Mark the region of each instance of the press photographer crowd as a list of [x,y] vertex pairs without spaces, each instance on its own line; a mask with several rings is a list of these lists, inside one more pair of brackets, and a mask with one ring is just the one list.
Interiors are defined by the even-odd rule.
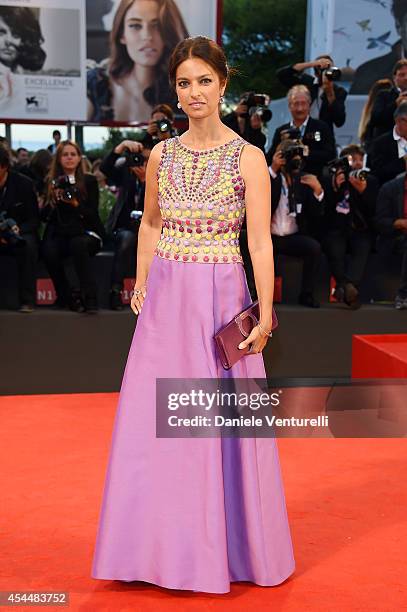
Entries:
[[[393,79],[378,80],[371,89],[360,120],[358,141],[340,150],[335,141],[335,129],[345,125],[347,91],[340,84],[341,73],[330,56],[324,55],[311,62],[302,62],[280,69],[276,75],[287,90],[287,102],[291,120],[277,128],[268,147],[265,132],[271,115],[269,95],[250,92],[243,93],[235,109],[223,117],[223,122],[265,153],[271,180],[271,232],[275,257],[281,254],[298,258],[303,262],[301,284],[298,290],[298,303],[309,308],[319,308],[315,292],[322,257],[326,257],[335,285],[335,298],[350,309],[361,307],[360,288],[371,254],[393,253],[400,261],[400,280],[397,295],[390,296],[396,309],[407,309],[407,59],[398,60],[393,69]],[[61,140],[60,133],[55,129],[53,144],[30,155],[24,147],[12,152],[5,138],[0,141],[0,254],[14,258],[17,264],[20,311],[27,313],[34,311],[39,259],[44,262],[56,291],[55,308],[69,308],[76,312],[95,313],[98,309],[97,284],[91,257],[102,251],[114,252],[110,284],[110,307],[114,310],[123,310],[122,293],[128,257],[136,259],[137,237],[144,206],[146,164],[152,148],[159,141],[177,135],[172,108],[163,104],[154,108],[143,140],[123,140],[103,159],[89,161],[74,142]],[[255,298],[255,287],[244,221],[240,236],[240,244],[251,294]],[[66,273],[66,258],[72,257],[79,285],[72,288]],[[306,72],[313,68],[314,77]]]

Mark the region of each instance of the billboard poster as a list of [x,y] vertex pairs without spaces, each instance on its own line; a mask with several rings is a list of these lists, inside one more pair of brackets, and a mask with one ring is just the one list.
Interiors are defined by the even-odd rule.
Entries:
[[30,121],[69,120],[82,120],[86,114],[86,91],[85,50],[86,36],[85,9],[83,0],[71,0],[67,3],[62,0],[0,0],[0,119],[14,119]]
[[217,0],[98,0],[86,0],[87,30],[87,87],[88,109],[86,118],[89,123],[143,123],[149,120],[152,108],[158,104],[167,103],[176,111],[176,98],[168,82],[168,61],[173,49],[179,41],[189,36],[202,35],[216,39],[217,25]]
[[398,60],[407,56],[407,0],[310,0],[308,4],[307,51],[307,59],[313,59],[323,52],[331,54],[336,65],[342,69],[343,79],[351,95],[366,95],[375,81],[384,78],[391,78],[393,66]]

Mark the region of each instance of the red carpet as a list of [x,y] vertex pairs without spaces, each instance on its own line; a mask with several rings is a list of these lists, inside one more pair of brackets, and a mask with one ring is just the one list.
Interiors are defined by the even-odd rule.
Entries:
[[[230,594],[212,595],[169,590],[144,583],[123,584],[119,582],[100,581],[89,578],[97,523],[117,396],[113,394],[5,397],[0,398],[1,418],[2,513],[0,590],[66,591],[70,593],[70,610],[93,611],[221,610],[241,611],[279,610],[290,611],[391,611],[407,609],[407,541],[406,441],[402,439],[287,439],[278,441],[297,566],[296,573],[278,587],[260,587],[246,583],[234,583]],[[60,606],[47,606],[48,610],[65,609]],[[33,610],[25,605],[19,610]]]

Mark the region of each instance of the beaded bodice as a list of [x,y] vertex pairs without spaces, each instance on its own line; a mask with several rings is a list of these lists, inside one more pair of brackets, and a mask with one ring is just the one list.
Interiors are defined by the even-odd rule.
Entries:
[[161,235],[155,251],[159,257],[182,262],[215,263],[243,263],[239,245],[239,236],[245,213],[245,185],[239,171],[239,159],[241,151],[247,141],[238,137],[216,148],[199,151],[192,150],[184,145],[177,137],[165,140],[158,169],[158,200],[163,222]]

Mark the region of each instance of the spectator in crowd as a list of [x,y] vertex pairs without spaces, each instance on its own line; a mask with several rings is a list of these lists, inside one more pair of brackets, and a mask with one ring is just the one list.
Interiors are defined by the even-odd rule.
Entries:
[[[368,98],[363,108],[359,124],[358,134],[361,144],[366,152],[369,153],[372,141],[376,137],[375,132],[375,128],[371,124],[371,118],[373,106],[379,93],[384,90],[388,90],[392,88],[393,82],[389,79],[380,79],[374,83],[369,92]],[[392,116],[392,125],[394,120]]]
[[48,146],[48,151],[49,149],[50,153],[55,154],[56,151],[58,146],[61,141],[61,132],[57,129],[53,131],[52,135],[54,142]]
[[107,183],[107,178],[100,168],[103,159],[98,159],[93,162],[92,171],[97,180],[99,189],[99,216],[105,228],[112,209],[116,202],[116,188],[110,187]]
[[407,309],[407,175],[405,173],[382,185],[377,199],[376,222],[377,228],[381,236],[381,244],[378,250],[390,248],[393,253],[397,253],[401,259],[401,272],[400,285],[395,300],[395,309]]
[[299,132],[303,144],[308,146],[309,150],[309,154],[306,159],[304,171],[317,176],[321,176],[326,163],[336,157],[336,151],[335,142],[331,131],[327,124],[320,120],[314,119],[310,117],[311,95],[308,89],[305,85],[296,85],[290,89],[287,95],[289,109],[292,117],[291,121],[277,128],[274,135],[271,147],[267,154],[268,165],[271,165],[275,153],[282,138],[282,132],[286,131],[291,128],[296,128]]
[[[325,199],[325,213],[322,245],[330,264],[332,274],[336,281],[335,297],[340,302],[344,302],[353,309],[359,308],[361,304],[359,297],[359,288],[374,241],[374,220],[377,195],[379,187],[377,179],[372,175],[364,171],[364,158],[365,152],[361,146],[354,144],[343,149],[339,160],[332,175],[324,184]],[[363,171],[362,175],[354,176],[358,172]]]
[[[91,257],[101,249],[105,232],[98,213],[99,195],[97,180],[93,175],[82,173],[82,152],[76,143],[66,140],[59,144],[51,166],[49,176],[47,201],[41,212],[46,227],[42,247],[42,254],[55,287],[57,295],[56,306],[62,308],[68,305],[75,311],[92,313],[97,310],[97,299],[96,284],[91,265]],[[75,268],[80,284],[81,296],[71,290],[64,269],[64,258],[72,254]]]
[[168,63],[170,54],[177,43],[189,35],[179,8],[174,0],[152,0],[148,2],[138,2],[134,0],[121,0],[115,14],[111,34],[111,51],[110,58],[91,68],[87,75],[88,111],[88,120],[97,122],[103,120],[132,121],[136,119],[141,122],[148,121],[153,107],[160,103],[167,103],[175,108],[176,96],[168,81]]
[[147,133],[142,142],[150,149],[159,142],[177,135],[177,131],[174,125],[174,113],[171,107],[167,104],[160,104],[153,108],[147,128]]
[[52,155],[48,149],[40,149],[34,153],[30,161],[28,169],[30,173],[30,177],[32,178],[37,196],[38,202],[41,209],[45,203],[47,187],[47,178],[52,162]]
[[[114,310],[121,310],[123,306],[121,296],[126,264],[131,256],[133,263],[136,259],[138,233],[142,214],[144,208],[146,163],[151,150],[148,143],[143,144],[129,140],[123,140],[103,161],[99,169],[106,175],[109,181],[119,187],[119,193],[117,201],[110,214],[106,227],[108,234],[112,237],[114,246],[114,256],[111,280],[110,307]],[[140,165],[133,165],[133,161],[125,162],[124,155],[126,151],[139,157]]]
[[32,181],[28,178],[16,172],[11,169],[9,151],[0,145],[0,255],[9,255],[15,258],[17,265],[20,312],[28,313],[34,310],[36,299],[36,265],[38,257],[38,237],[39,215],[37,201]]
[[271,230],[274,255],[282,254],[301,258],[303,262],[303,269],[301,289],[298,300],[299,304],[317,309],[320,305],[314,296],[314,289],[319,266],[321,251],[319,242],[313,237],[314,229],[323,214],[323,205],[324,193],[318,178],[314,175],[301,172],[301,159],[298,155],[290,156],[290,150],[296,145],[295,141],[287,139],[278,145],[269,170],[271,178],[272,196],[271,201],[272,211]]
[[15,170],[19,172],[24,168],[28,167],[28,166],[30,162],[30,156],[29,151],[25,148],[20,146],[17,150],[17,162],[14,168]]
[[372,134],[372,140],[385,133],[392,131],[394,124],[394,113],[398,105],[404,101],[407,101],[407,59],[401,59],[395,65],[393,71],[393,79],[394,85],[388,89],[384,89],[378,93],[372,108],[369,129]]
[[247,103],[247,98],[254,92],[245,92],[241,97],[237,106],[234,111],[226,115],[222,118],[222,122],[241,136],[250,143],[265,152],[266,137],[262,130],[263,126],[263,123],[260,116],[256,113],[249,115],[249,109]]
[[367,94],[370,89],[378,78],[391,78],[394,65],[401,59],[405,58],[407,54],[407,30],[406,26],[407,12],[406,0],[392,0],[392,12],[394,16],[396,29],[400,37],[392,47],[390,52],[380,57],[374,58],[360,65],[356,71],[351,89],[349,94]]
[[[324,121],[330,128],[333,132],[334,126],[339,127],[344,125],[346,118],[345,100],[347,96],[346,90],[342,87],[333,82],[333,80],[327,77],[326,70],[333,67],[334,63],[332,59],[329,55],[320,55],[314,61],[308,62],[302,62],[282,68],[277,71],[277,76],[282,84],[289,88],[301,84],[307,86],[311,95],[311,104],[310,113],[311,117]],[[304,72],[305,69],[314,68],[314,77]]]
[[369,164],[374,174],[379,180],[381,184],[392,179],[401,173],[405,171],[405,164],[404,160],[407,155],[407,102],[403,102],[397,108],[394,114],[395,125],[392,131],[384,134],[373,141],[369,158]]

